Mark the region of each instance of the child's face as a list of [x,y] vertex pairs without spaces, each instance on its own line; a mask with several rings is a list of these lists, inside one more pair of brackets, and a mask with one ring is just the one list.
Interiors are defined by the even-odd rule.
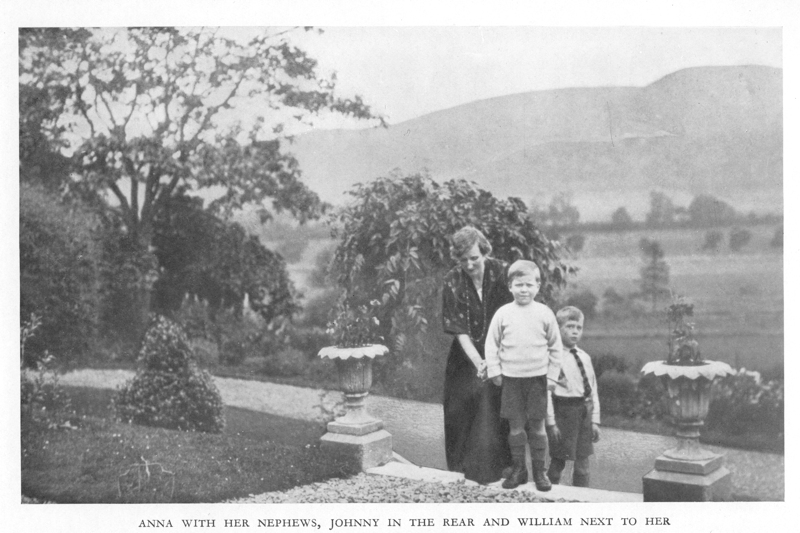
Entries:
[[515,302],[519,305],[526,305],[530,304],[538,293],[541,283],[540,273],[538,271],[532,274],[517,277],[513,279],[509,286],[510,291],[514,298]]
[[581,340],[583,329],[583,319],[578,320],[569,320],[559,327],[563,345],[568,348],[572,348]]

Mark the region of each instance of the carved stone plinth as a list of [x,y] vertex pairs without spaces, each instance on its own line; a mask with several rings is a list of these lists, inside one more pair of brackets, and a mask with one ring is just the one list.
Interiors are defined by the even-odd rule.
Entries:
[[366,434],[358,435],[330,432],[326,433],[321,439],[320,448],[355,461],[362,471],[385,464],[392,459],[392,439],[391,434],[384,430],[378,430]]
[[718,468],[709,474],[692,474],[654,469],[643,477],[643,501],[648,502],[697,501],[726,501],[730,499],[731,493],[731,473],[723,466]]

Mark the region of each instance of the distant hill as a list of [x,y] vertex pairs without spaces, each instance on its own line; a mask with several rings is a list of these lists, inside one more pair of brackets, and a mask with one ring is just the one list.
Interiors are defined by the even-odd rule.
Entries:
[[702,192],[716,195],[743,211],[782,212],[782,69],[761,66],[695,67],[673,73],[645,87],[570,88],[524,93],[482,100],[429,114],[382,129],[316,131],[299,137],[290,149],[298,157],[305,181],[325,200],[340,204],[351,184],[386,175],[396,167],[406,173],[427,169],[435,179],[466,178],[500,196],[517,196],[545,203],[558,192],[570,192],[585,221],[607,218],[613,210],[624,204],[635,217],[645,214],[650,190],[657,188],[672,194],[679,204]]

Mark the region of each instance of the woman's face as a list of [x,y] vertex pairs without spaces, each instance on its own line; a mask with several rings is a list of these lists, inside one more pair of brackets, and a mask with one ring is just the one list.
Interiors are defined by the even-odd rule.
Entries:
[[478,275],[483,272],[485,256],[481,252],[477,243],[472,246],[472,248],[458,258],[459,266],[468,274],[474,276]]

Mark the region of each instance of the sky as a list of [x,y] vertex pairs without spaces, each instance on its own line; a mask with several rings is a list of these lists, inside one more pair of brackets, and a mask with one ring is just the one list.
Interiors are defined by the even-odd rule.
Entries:
[[358,94],[390,123],[394,124],[435,111],[486,98],[529,91],[569,87],[616,86],[644,86],[674,71],[693,66],[753,64],[782,67],[782,30],[777,27],[737,27],[669,28],[645,27],[545,27],[525,26],[323,27],[323,34],[305,33],[297,42],[318,61],[322,72],[336,71],[341,94]]

